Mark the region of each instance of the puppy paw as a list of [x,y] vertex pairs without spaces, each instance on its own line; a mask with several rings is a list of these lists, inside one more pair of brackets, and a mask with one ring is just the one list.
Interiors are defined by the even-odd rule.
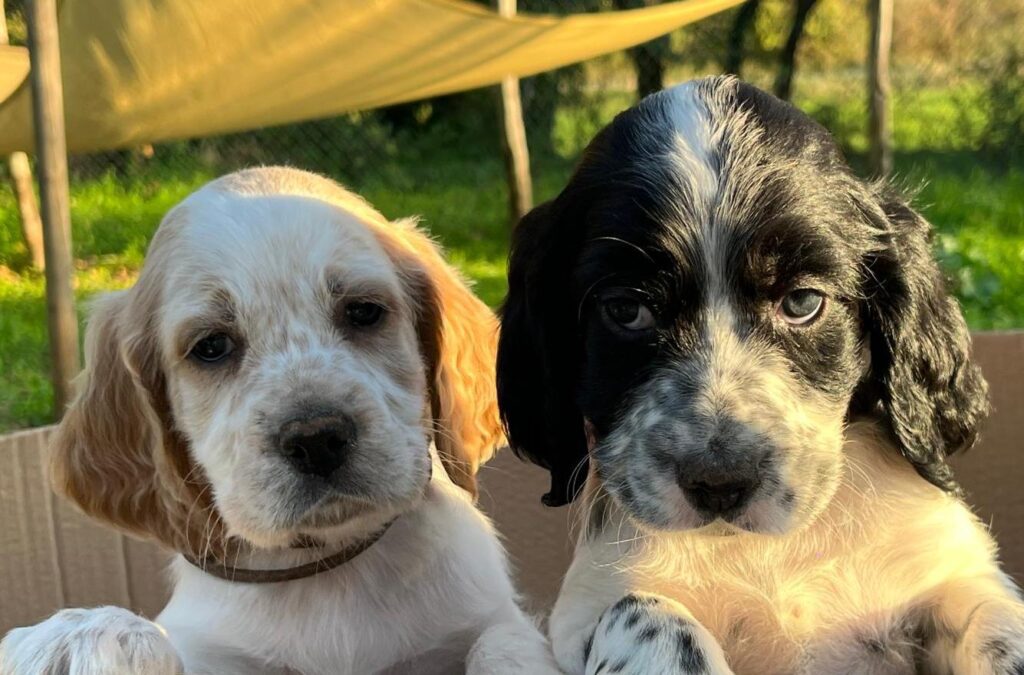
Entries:
[[471,649],[466,660],[465,675],[559,675],[560,671],[555,662],[547,638],[524,616],[513,621],[497,624],[490,627],[481,634]]
[[955,671],[958,675],[962,672],[968,675],[1024,675],[1024,629],[995,631],[965,652],[961,660],[966,666]]
[[1005,638],[994,638],[982,648],[986,653],[985,657],[991,664],[991,672],[995,675],[1024,675],[1024,632]]
[[600,618],[591,637],[584,646],[585,675],[645,675],[653,673],[668,675],[732,675],[720,646],[703,626],[693,620],[682,605],[666,598],[645,594],[631,594],[624,597],[605,611]]
[[989,602],[978,607],[967,630],[955,650],[953,673],[957,675],[1024,675],[1024,605],[1008,602]]
[[37,625],[11,630],[0,644],[0,675],[124,675],[128,674],[165,675],[180,675],[184,670],[176,651],[159,626],[121,608],[110,606],[91,609],[66,609]]

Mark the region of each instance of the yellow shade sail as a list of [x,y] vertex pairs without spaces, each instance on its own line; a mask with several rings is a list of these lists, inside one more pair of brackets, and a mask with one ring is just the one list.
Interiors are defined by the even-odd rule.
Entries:
[[[469,89],[499,82],[506,75],[526,76],[635,45],[735,5],[743,0],[687,0],[634,10],[565,16],[519,15],[508,19],[477,5],[455,0],[63,0],[58,7],[68,148],[74,152],[84,152],[173,139],[211,135],[328,116]],[[32,149],[31,94],[27,79],[28,57],[24,48],[0,48],[0,153]]]

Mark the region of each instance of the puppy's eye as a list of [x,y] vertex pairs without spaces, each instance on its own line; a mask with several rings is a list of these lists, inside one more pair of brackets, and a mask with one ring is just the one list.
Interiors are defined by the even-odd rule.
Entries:
[[606,299],[603,303],[603,312],[608,319],[622,328],[632,331],[642,331],[653,327],[655,323],[652,311],[644,304],[633,298],[620,296]]
[[198,341],[189,352],[189,356],[199,361],[206,363],[215,363],[222,360],[234,352],[235,348],[234,341],[227,335],[223,333],[216,333],[207,336]]
[[379,322],[384,312],[384,307],[378,304],[371,302],[352,302],[345,306],[345,315],[347,320],[352,326],[359,327],[369,327]]
[[822,292],[812,289],[797,289],[785,295],[779,303],[777,311],[778,316],[791,325],[805,325],[817,318],[821,313],[825,304],[825,297]]

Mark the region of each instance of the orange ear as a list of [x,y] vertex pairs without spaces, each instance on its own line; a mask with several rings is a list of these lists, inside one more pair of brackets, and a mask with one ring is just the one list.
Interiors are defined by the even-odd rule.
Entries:
[[146,293],[142,282],[134,289],[112,295],[99,303],[86,333],[86,371],[81,377],[81,390],[58,427],[51,446],[51,475],[55,489],[80,507],[84,512],[141,538],[153,539],[182,553],[216,555],[222,553],[223,533],[204,478],[189,458],[186,442],[172,428],[164,378],[148,321],[133,315]]
[[445,261],[435,243],[410,220],[402,220],[391,224],[387,232],[408,253],[412,253],[415,263],[424,273],[423,288],[419,294],[419,336],[427,367],[435,443],[440,457],[452,481],[476,496],[476,471],[505,441],[497,407],[495,373],[498,326],[494,313],[474,295],[457,270]]

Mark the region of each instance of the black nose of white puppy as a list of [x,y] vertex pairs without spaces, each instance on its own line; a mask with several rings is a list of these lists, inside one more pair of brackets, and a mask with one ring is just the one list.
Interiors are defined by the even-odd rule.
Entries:
[[340,414],[310,418],[294,419],[284,423],[281,428],[279,446],[280,452],[299,473],[327,478],[332,475],[345,461],[357,440],[356,425],[349,416]]

